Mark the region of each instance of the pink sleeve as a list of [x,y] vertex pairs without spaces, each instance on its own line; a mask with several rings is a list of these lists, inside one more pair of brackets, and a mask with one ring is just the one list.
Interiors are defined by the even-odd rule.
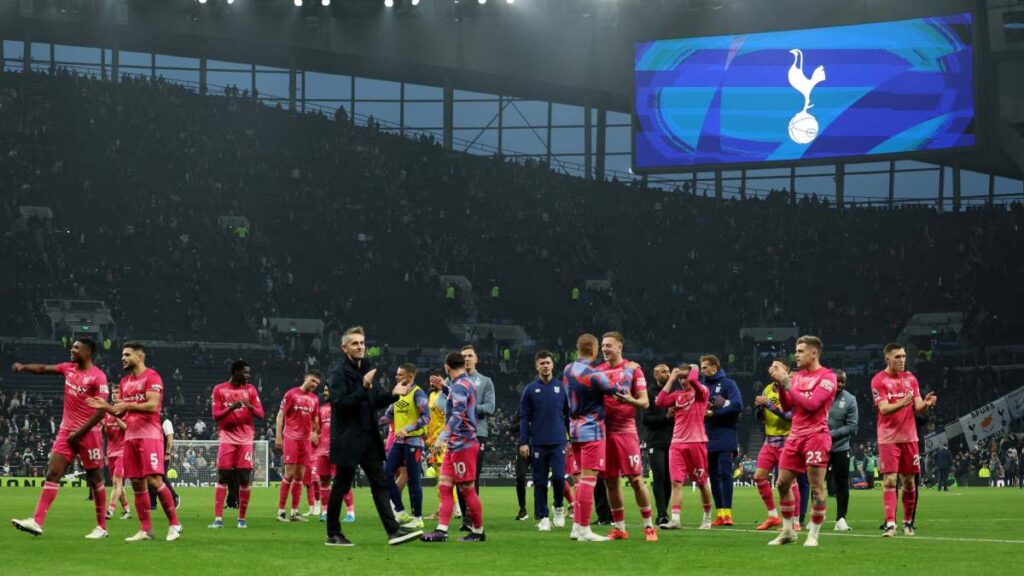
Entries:
[[154,391],[159,392],[163,392],[163,385],[162,380],[159,376],[152,372],[147,378],[145,389],[145,392]]
[[253,417],[259,419],[263,419],[265,415],[264,410],[259,397],[258,392],[254,386],[250,385],[251,399],[250,404],[253,406],[252,411]]
[[221,400],[221,390],[219,386],[214,388],[212,396],[211,407],[212,405],[212,415],[215,421],[219,421],[230,413],[231,409],[227,406],[225,406]]
[[632,392],[636,395],[640,390],[646,391],[647,387],[647,382],[644,374],[641,368],[638,367],[633,376],[633,381]]
[[109,395],[109,388],[105,373],[100,372],[100,373],[95,382],[95,388],[93,396],[106,400]]
[[822,407],[835,393],[835,383],[829,380],[823,378],[814,389],[810,398],[805,398],[801,393],[791,394],[791,399],[798,405],[808,411],[815,411]]
[[709,396],[709,389],[704,385],[698,381],[690,381],[692,387],[693,387],[695,395],[695,401],[699,402],[703,402],[707,400]]
[[75,364],[71,362],[66,362],[64,363],[60,363],[55,366],[56,370],[63,375],[65,375],[75,367]]
[[667,393],[663,390],[658,393],[655,399],[655,406],[662,408],[666,408],[673,405],[675,401],[675,391]]
[[881,376],[877,375],[872,379],[871,386],[872,397],[874,405],[877,406],[885,399],[885,391]]
[[281,407],[281,411],[287,415],[288,411],[292,405],[292,398],[293,396],[290,389],[284,396],[282,400]]
[[790,392],[785,388],[781,386],[777,386],[779,397],[780,406],[785,413],[793,409],[794,405]]
[[913,391],[913,396],[916,398],[921,398],[920,388],[916,376],[911,375],[911,379]]

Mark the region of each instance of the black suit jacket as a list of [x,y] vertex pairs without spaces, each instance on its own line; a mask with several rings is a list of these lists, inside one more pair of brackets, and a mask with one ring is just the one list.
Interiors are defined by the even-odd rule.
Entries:
[[362,384],[364,375],[374,367],[365,358],[357,365],[345,356],[331,367],[327,379],[332,409],[330,448],[330,460],[333,465],[356,468],[365,450],[373,443],[377,445],[381,454],[384,454],[384,446],[378,429],[376,412],[394,402],[396,397],[380,386],[376,381],[369,391]]

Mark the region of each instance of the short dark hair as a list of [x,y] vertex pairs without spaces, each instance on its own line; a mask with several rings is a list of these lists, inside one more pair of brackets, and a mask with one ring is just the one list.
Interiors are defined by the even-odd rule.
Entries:
[[406,362],[400,365],[398,368],[409,374],[414,375],[417,373],[417,368],[414,364]]
[[884,355],[888,356],[887,355],[894,350],[900,349],[904,349],[904,346],[898,343],[893,342],[888,344],[884,348]]
[[235,361],[231,364],[230,371],[232,375],[242,370],[247,367],[251,365],[244,360],[240,359]]
[[774,363],[777,362],[785,366],[787,370],[791,369],[788,358],[781,357],[776,357],[772,359],[772,360],[769,364],[769,366]]
[[304,377],[312,376],[322,381],[323,380],[322,373],[318,370],[314,369],[310,369],[305,372]]
[[450,352],[445,358],[445,365],[449,368],[453,369],[464,368],[465,366],[465,359],[460,352]]
[[96,350],[96,342],[92,338],[88,337],[82,337],[75,340],[90,350],[90,355],[94,355]]
[[554,358],[551,352],[545,349],[543,349],[536,352],[535,357],[535,362],[543,359],[550,358]]
[[146,352],[146,348],[141,342],[137,341],[129,341],[122,344],[122,349],[126,348],[135,351],[140,351],[144,353]]
[[461,347],[460,352],[462,352],[468,349],[473,351],[476,352],[475,346],[472,344],[466,344]]
[[721,368],[721,363],[717,356],[713,355],[704,355],[699,358],[700,363],[707,362],[717,368]]

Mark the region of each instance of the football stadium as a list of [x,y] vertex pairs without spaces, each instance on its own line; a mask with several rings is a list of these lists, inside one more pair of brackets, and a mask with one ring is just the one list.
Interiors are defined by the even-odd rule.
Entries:
[[1018,574],[1024,535],[1024,2],[1010,0],[0,0],[0,516],[0,574],[325,574],[738,574]]

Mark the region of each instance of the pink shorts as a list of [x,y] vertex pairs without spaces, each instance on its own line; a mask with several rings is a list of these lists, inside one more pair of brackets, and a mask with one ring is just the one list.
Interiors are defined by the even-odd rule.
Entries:
[[76,456],[80,458],[83,468],[89,470],[103,467],[103,446],[102,435],[98,426],[82,435],[73,446],[67,439],[73,431],[61,428],[58,432],[51,449],[52,453],[61,455],[71,463]]
[[896,473],[908,475],[920,473],[920,463],[919,446],[917,442],[879,444],[880,470],[881,474],[891,474]]
[[123,455],[107,456],[107,465],[111,477],[124,478]]
[[612,434],[607,437],[606,446],[606,464],[602,478],[642,475],[643,472],[639,439],[635,432],[625,434]]
[[283,463],[304,466],[309,466],[311,462],[312,450],[310,439],[301,439],[284,438],[283,453]]
[[141,439],[129,439],[125,440],[123,452],[123,460],[124,478],[142,478],[153,475],[162,475],[164,471],[164,440],[160,438],[145,438]]
[[441,470],[441,476],[445,476],[453,478],[457,484],[476,481],[476,471],[477,459],[480,448],[479,444],[475,443],[470,446],[456,452],[448,451],[443,462]]
[[706,443],[683,443],[671,444],[668,455],[670,476],[672,483],[684,483],[688,477],[694,483],[702,484],[707,481],[706,469],[708,461]]
[[253,444],[234,444],[221,442],[218,447],[217,462],[217,470],[223,470],[240,469],[249,470],[253,470]]
[[779,463],[785,444],[779,445],[770,444],[766,442],[762,445],[757,459],[756,468],[768,471],[773,470]]
[[590,470],[603,471],[605,467],[606,442],[604,438],[600,440],[585,442],[572,442],[572,449],[575,461],[577,472],[580,473],[584,470]]
[[799,437],[788,437],[779,462],[779,468],[799,473],[806,472],[808,467],[827,468],[832,444],[829,432],[825,431]]
[[565,463],[565,475],[570,476],[575,475],[580,473],[576,465],[576,463],[571,446],[567,446],[564,451]]
[[318,454],[320,455],[315,455],[312,466],[312,474],[317,477],[321,477],[328,476],[332,477],[336,475],[336,466],[330,463],[329,454]]

